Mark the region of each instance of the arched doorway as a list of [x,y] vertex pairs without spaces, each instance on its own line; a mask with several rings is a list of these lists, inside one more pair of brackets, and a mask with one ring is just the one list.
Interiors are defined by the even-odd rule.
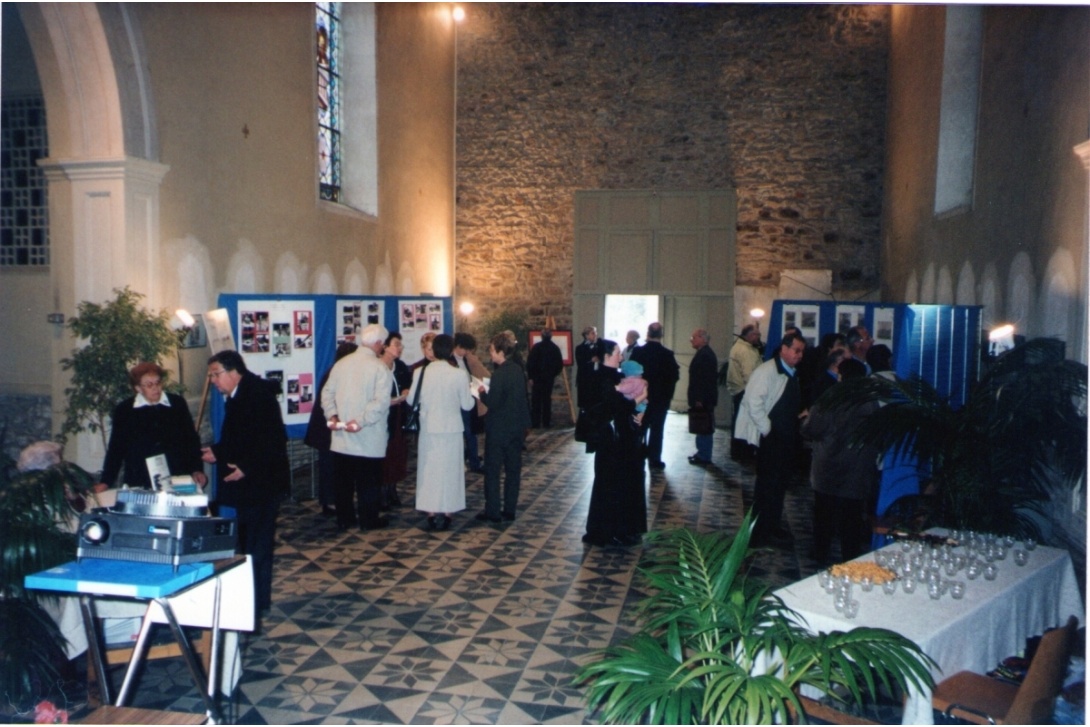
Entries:
[[[156,306],[159,287],[159,185],[168,168],[159,164],[155,118],[140,30],[125,4],[19,4],[19,13],[38,74],[46,111],[49,157],[38,162],[47,180],[51,250],[48,275],[40,274],[32,284],[17,286],[0,285],[0,306],[23,312],[30,326],[8,339],[8,331],[0,331],[10,345],[10,356],[46,357],[43,361],[20,361],[18,368],[40,371],[37,384],[2,379],[6,374],[0,371],[0,391],[17,393],[20,387],[45,389],[50,394],[54,433],[63,415],[66,378],[59,364],[75,344],[60,323],[47,322],[47,315],[73,316],[80,300],[105,301],[115,288],[128,285],[148,296],[148,304]],[[66,450],[66,457],[92,470],[101,463],[101,444],[96,437],[81,437]],[[18,334],[48,339],[48,349],[18,346]]]

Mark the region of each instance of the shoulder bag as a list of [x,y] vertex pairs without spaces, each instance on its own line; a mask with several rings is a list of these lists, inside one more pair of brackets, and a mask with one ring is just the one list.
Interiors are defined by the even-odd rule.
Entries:
[[425,365],[421,370],[421,375],[417,383],[417,388],[414,396],[412,405],[408,413],[402,426],[402,430],[407,433],[418,433],[420,428],[420,397],[423,381],[427,366]]

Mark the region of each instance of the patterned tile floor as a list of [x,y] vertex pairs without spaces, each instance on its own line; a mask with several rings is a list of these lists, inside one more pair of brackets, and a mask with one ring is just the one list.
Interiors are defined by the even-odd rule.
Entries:
[[[243,679],[227,710],[231,721],[247,724],[457,724],[594,723],[597,717],[585,713],[581,690],[572,685],[572,674],[595,651],[627,636],[635,629],[630,608],[642,595],[632,577],[642,549],[596,548],[582,544],[594,466],[568,428],[532,431],[527,443],[518,520],[495,526],[472,519],[483,506],[482,476],[467,475],[467,507],[448,532],[426,533],[424,515],[412,509],[415,474],[399,487],[404,506],[391,514],[391,526],[379,531],[336,533],[332,520],[322,516],[315,500],[286,504],[281,511],[276,557],[273,606],[261,635],[246,638]],[[687,526],[703,531],[737,529],[752,494],[753,472],[727,458],[729,432],[716,433],[714,466],[702,469],[686,462],[694,447],[683,415],[668,416],[664,472],[651,475],[648,499],[651,530]],[[816,571],[817,564],[808,560],[810,493],[801,480],[788,492],[786,515],[795,539],[794,551],[769,551],[757,561],[770,583],[779,586]],[[138,688],[134,706],[200,712],[199,698],[180,659],[150,662]]]

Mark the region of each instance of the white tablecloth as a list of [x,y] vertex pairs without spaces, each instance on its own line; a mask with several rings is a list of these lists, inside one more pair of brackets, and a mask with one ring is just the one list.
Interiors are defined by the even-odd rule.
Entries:
[[[852,596],[861,603],[857,618],[849,621],[834,609],[833,597],[822,589],[815,575],[774,592],[816,632],[846,631],[858,626],[881,627],[900,633],[915,642],[938,663],[940,670],[933,674],[937,681],[964,669],[982,673],[993,669],[1001,659],[1022,652],[1026,639],[1065,623],[1072,614],[1085,623],[1084,610],[1068,551],[1040,546],[1030,552],[1028,564],[1018,567],[1009,553],[1007,559],[996,562],[1000,570],[995,581],[987,581],[981,576],[970,582],[962,570],[953,579],[966,581],[966,595],[959,601],[947,595],[932,601],[923,583],[911,595],[899,590],[889,596],[878,587],[866,594],[856,585]],[[933,724],[930,694],[912,693],[906,702],[903,724]],[[873,553],[857,560],[873,560]],[[886,550],[900,549],[895,543]]]
[[[222,652],[221,690],[226,694],[232,693],[241,675],[241,660],[238,631],[253,631],[255,627],[252,558],[246,555],[246,562],[222,572],[193,587],[167,599],[180,625],[192,627],[212,628],[215,580],[221,582],[220,627],[224,631]],[[66,654],[70,660],[87,650],[87,635],[78,596],[62,596],[56,599],[42,599],[43,608],[54,618],[66,640]],[[167,620],[161,608],[152,601],[100,597],[95,599],[96,615],[107,622],[123,619],[130,624],[124,638],[135,642],[141,618],[151,609],[153,623],[166,624]],[[117,643],[110,641],[111,647]]]

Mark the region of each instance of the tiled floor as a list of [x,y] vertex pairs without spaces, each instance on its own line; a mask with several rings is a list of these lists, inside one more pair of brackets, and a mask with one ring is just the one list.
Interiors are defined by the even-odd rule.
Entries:
[[[642,595],[632,577],[642,549],[594,548],[581,543],[592,480],[592,455],[585,455],[569,429],[535,430],[528,439],[519,516],[515,522],[492,526],[472,519],[483,503],[482,477],[468,475],[468,506],[448,532],[426,533],[424,515],[412,509],[414,474],[399,488],[406,507],[396,510],[386,530],[338,534],[313,501],[284,505],[280,518],[272,611],[260,636],[248,638],[244,653],[244,676],[228,712],[237,723],[422,724],[586,723],[598,721],[585,713],[581,689],[572,684],[572,673],[597,650],[632,633],[631,607]],[[652,530],[686,526],[703,531],[737,529],[752,494],[753,472],[727,458],[727,432],[716,433],[715,466],[701,469],[685,461],[693,448],[684,415],[669,416],[664,471],[649,478],[649,508]],[[785,584],[817,569],[804,555],[809,547],[809,490],[801,483],[788,493],[787,518],[796,537],[794,552],[770,551],[756,561],[773,585]],[[150,663],[137,690],[136,706],[201,712],[198,699],[180,659]]]

